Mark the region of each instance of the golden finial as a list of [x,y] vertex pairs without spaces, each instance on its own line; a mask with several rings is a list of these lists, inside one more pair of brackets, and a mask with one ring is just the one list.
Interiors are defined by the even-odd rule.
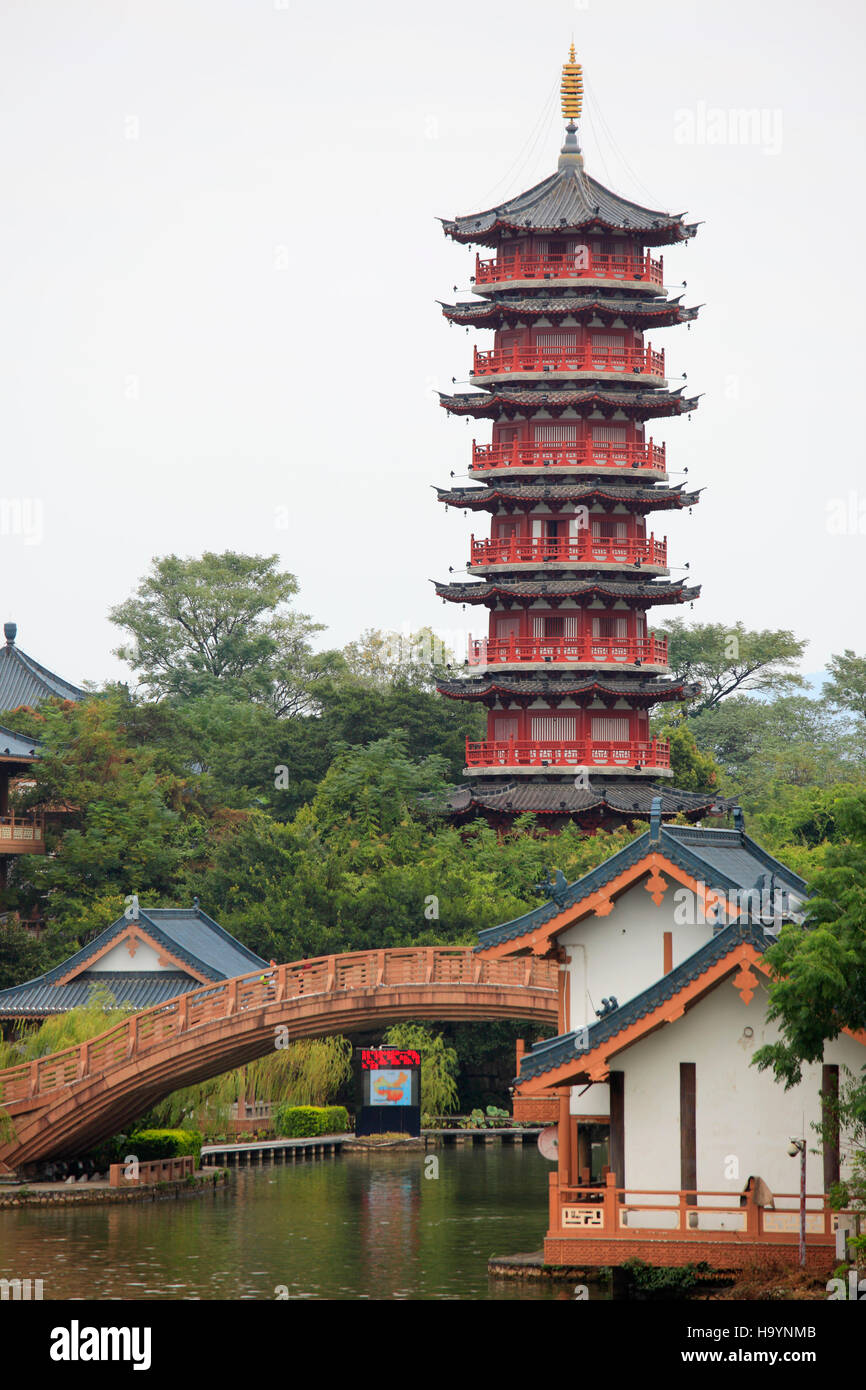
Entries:
[[561,94],[562,112],[563,118],[567,121],[577,121],[581,115],[583,91],[581,64],[577,63],[575,59],[575,48],[573,42],[570,47],[569,60],[562,68]]

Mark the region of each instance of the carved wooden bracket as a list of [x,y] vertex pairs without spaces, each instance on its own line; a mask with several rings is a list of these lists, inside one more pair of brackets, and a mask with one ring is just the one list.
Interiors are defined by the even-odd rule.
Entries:
[[660,906],[663,900],[664,894],[668,886],[667,880],[661,875],[657,869],[653,869],[652,873],[647,880],[644,886],[646,891],[651,895],[656,906]]
[[748,1005],[751,1001],[759,981],[748,965],[744,964],[732,981],[733,985],[740,993],[744,1003]]

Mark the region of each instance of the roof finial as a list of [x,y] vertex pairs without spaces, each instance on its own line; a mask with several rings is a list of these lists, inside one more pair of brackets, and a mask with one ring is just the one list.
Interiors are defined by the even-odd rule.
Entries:
[[569,123],[576,121],[580,118],[582,107],[583,88],[582,77],[582,65],[576,62],[574,43],[570,47],[569,61],[562,68],[561,94],[562,114],[564,119]]
[[13,622],[6,622],[4,625],[4,635],[8,646],[10,647],[14,645],[17,633],[17,624]]
[[576,133],[577,129],[576,123],[581,114],[583,94],[582,67],[575,59],[575,46],[571,43],[569,60],[562,68],[561,93],[562,114],[566,122],[566,138],[562,147],[558,166],[560,170],[569,169],[583,170],[583,161]]

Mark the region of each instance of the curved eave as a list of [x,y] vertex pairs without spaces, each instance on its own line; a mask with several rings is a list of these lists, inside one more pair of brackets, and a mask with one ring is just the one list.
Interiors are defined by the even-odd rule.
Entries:
[[446,489],[436,487],[437,500],[451,507],[475,511],[492,510],[495,503],[504,502],[519,506],[550,502],[580,502],[592,499],[623,504],[638,512],[649,512],[655,510],[681,510],[699,503],[701,489],[688,494],[675,489],[654,490],[637,486],[632,489],[622,488],[606,488],[602,485],[574,483],[506,488]]
[[502,697],[513,699],[560,698],[596,695],[616,700],[623,699],[631,700],[639,707],[649,707],[655,704],[695,698],[700,692],[700,684],[676,681],[654,687],[648,684],[613,684],[592,677],[584,682],[557,682],[552,678],[546,681],[536,680],[518,680],[513,683],[491,680],[457,680],[437,682],[437,691],[445,697],[459,700],[484,701]]
[[439,392],[440,405],[454,415],[494,419],[501,413],[526,414],[543,410],[555,415],[567,409],[596,408],[609,411],[612,416],[617,410],[643,419],[661,416],[683,415],[697,408],[699,397],[685,398],[678,393],[662,390],[625,392],[593,387],[585,390],[535,391],[505,390],[493,388],[490,392],[454,395]]
[[591,595],[631,601],[643,607],[684,603],[695,600],[700,595],[700,586],[687,587],[682,583],[662,585],[606,582],[600,579],[528,581],[520,580],[505,582],[492,580],[466,584],[433,582],[437,596],[447,601],[475,604],[485,604],[499,598],[515,600],[545,598],[553,599],[578,598]]
[[673,301],[631,300],[618,305],[615,301],[590,296],[585,299],[541,300],[523,299],[519,301],[488,299],[483,302],[452,305],[441,303],[443,315],[447,320],[459,325],[495,328],[510,320],[531,322],[541,318],[556,320],[565,318],[588,319],[595,316],[613,321],[619,318],[631,326],[674,326],[697,319],[700,306],[686,308]]

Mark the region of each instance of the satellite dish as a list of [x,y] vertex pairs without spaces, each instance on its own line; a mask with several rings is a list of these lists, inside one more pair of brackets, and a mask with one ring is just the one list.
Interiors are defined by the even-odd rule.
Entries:
[[538,1137],[537,1144],[541,1155],[549,1161],[554,1162],[558,1160],[558,1128],[553,1125],[542,1130]]

